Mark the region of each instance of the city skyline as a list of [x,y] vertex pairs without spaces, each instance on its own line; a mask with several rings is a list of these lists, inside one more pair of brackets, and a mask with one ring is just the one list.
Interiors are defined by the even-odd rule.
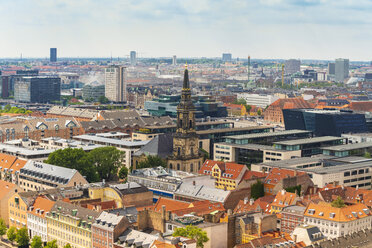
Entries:
[[138,52],[138,57],[170,57],[174,55],[178,57],[219,57],[224,53],[232,53],[233,57],[245,58],[250,54],[253,58],[268,59],[285,59],[292,58],[330,60],[337,58],[348,58],[353,61],[360,60],[369,62],[370,56],[365,51],[372,40],[369,30],[371,22],[368,17],[372,6],[372,2],[367,0],[355,3],[348,1],[305,0],[306,1],[263,0],[249,3],[245,1],[178,1],[160,0],[148,2],[144,1],[52,1],[32,1],[18,0],[3,2],[0,8],[0,18],[5,25],[3,32],[6,38],[0,40],[1,58],[34,57],[48,57],[50,47],[58,47],[58,57],[111,57],[127,57],[132,49]]

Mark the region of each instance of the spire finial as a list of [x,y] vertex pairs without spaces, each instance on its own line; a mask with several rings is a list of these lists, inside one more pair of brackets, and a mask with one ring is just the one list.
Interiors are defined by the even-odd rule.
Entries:
[[185,69],[188,69],[188,65],[186,60],[185,67]]

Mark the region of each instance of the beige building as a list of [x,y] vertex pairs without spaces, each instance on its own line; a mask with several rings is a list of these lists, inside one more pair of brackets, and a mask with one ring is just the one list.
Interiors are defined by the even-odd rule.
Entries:
[[8,226],[9,224],[9,211],[8,202],[11,197],[16,193],[19,192],[19,187],[16,185],[12,183],[1,180],[0,181],[0,218],[2,218]]
[[117,102],[125,102],[127,93],[125,79],[125,67],[116,65],[111,65],[105,69],[105,95],[110,101]]
[[358,204],[342,207],[343,208],[332,207],[330,203],[323,202],[319,202],[318,204],[311,202],[307,207],[304,214],[304,224],[310,225],[317,226],[325,237],[330,238],[335,238],[350,234],[357,232],[361,230],[371,229],[372,215],[370,211],[366,205],[362,204]]

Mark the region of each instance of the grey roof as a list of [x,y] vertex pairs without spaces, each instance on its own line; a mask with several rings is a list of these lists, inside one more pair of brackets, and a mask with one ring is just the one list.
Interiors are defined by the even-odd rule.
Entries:
[[99,111],[85,108],[83,108],[65,107],[59,106],[54,106],[48,110],[47,113],[47,114],[51,114],[68,116],[81,117],[85,118],[89,118],[93,119],[98,113],[98,112]]
[[134,194],[146,192],[148,192],[148,188],[139,184],[135,182],[127,182],[129,183],[121,184],[111,184],[110,187],[114,189],[123,195]]
[[160,134],[162,135],[158,135],[151,140],[150,142],[145,145],[139,150],[134,153],[134,155],[139,156],[143,154],[148,155],[153,155],[158,156],[162,158],[165,158],[172,154],[173,146],[173,136],[170,134]]
[[88,134],[90,135],[85,134],[83,135],[75,136],[72,138],[76,139],[91,142],[95,142],[104,143],[109,146],[121,147],[125,148],[126,147],[135,147],[147,145],[146,144],[150,142],[148,141],[136,141],[120,140],[111,138],[101,137],[98,136],[94,134]]
[[292,168],[296,166],[297,165],[313,163],[321,162],[325,160],[326,159],[330,159],[335,158],[334,156],[322,155],[318,155],[316,156],[310,157],[306,157],[294,158],[285,160],[273,161],[260,163],[260,165],[268,166],[273,167],[277,167],[282,168],[280,167],[287,168]]
[[250,150],[255,150],[259,151],[261,150],[276,151],[293,152],[291,151],[285,150],[277,148],[272,146],[256,144],[235,144],[224,142],[220,142],[222,143],[214,143],[217,144],[224,145],[233,147],[245,149]]
[[342,151],[347,151],[355,149],[369,148],[372,147],[372,142],[364,142],[360,143],[354,143],[341,145],[335,146],[322,147],[323,150]]
[[21,156],[25,157],[26,156],[47,156],[51,153],[55,151],[55,149],[36,149],[34,150],[22,147],[4,144],[0,144],[0,152],[10,154],[17,156]]
[[110,229],[114,229],[120,222],[125,221],[128,223],[129,223],[125,216],[118,215],[104,211],[96,218],[96,222],[94,225],[100,226],[101,228]]
[[274,142],[274,144],[289,145],[297,145],[314,143],[330,141],[342,140],[346,138],[341,137],[329,136],[320,136],[322,137],[307,138],[303,139],[299,139],[283,141]]
[[78,171],[74,169],[67,168],[48,164],[31,160],[28,160],[24,167],[20,170],[20,174],[29,175],[33,177],[39,177],[46,181],[52,181],[56,183],[63,184],[67,184]]
[[107,211],[115,215],[124,216],[128,219],[129,223],[133,223],[137,222],[137,216],[138,212],[136,208],[136,207],[132,206],[134,207],[128,207],[116,209],[106,210]]
[[[58,200],[54,205],[51,210],[48,216],[51,217],[53,213],[54,212],[67,216],[74,217],[83,221],[86,221],[86,223],[94,223],[95,219],[99,216],[101,212],[99,211],[95,211],[70,203]],[[76,214],[73,214],[73,211],[76,211]],[[82,222],[80,222],[81,226]]]
[[222,133],[229,132],[248,131],[251,130],[257,130],[262,129],[273,128],[270,126],[253,126],[251,127],[247,127],[229,128],[215,129],[201,130],[197,131],[197,134],[201,135],[206,134]]
[[225,190],[209,187],[207,187],[203,185],[194,185],[191,183],[182,183],[176,191],[175,193],[179,195],[182,195],[194,198],[213,201],[214,202],[219,202],[224,203],[230,193],[230,191],[223,191]]
[[125,241],[129,246],[131,246],[135,243],[135,247],[140,247],[147,248],[151,246],[155,240],[160,240],[160,237],[157,235],[148,234],[146,233],[131,229],[128,228],[119,238],[118,243],[122,245]]
[[236,139],[246,139],[261,138],[272,137],[289,135],[296,134],[302,134],[311,133],[311,131],[303,130],[285,130],[283,131],[269,132],[259,133],[249,134],[237,135],[225,136],[225,138]]

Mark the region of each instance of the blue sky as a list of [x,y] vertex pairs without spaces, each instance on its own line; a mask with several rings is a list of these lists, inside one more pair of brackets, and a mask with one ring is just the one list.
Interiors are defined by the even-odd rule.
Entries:
[[140,57],[169,57],[175,54],[179,57],[218,57],[224,52],[231,52],[234,57],[245,57],[274,59],[279,58],[324,59],[333,59],[337,57],[344,57],[353,60],[372,60],[372,0],[199,0],[49,0],[0,0],[0,18],[1,22],[0,57],[19,57],[21,53],[26,57],[48,57],[50,47],[57,47],[59,56],[68,57],[109,57],[112,52],[113,57],[128,55],[130,50],[137,50]]

